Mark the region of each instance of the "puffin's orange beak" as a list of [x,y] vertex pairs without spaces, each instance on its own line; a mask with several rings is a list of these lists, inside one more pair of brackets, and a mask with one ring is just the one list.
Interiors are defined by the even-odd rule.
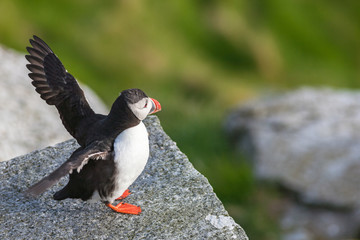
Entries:
[[161,111],[161,107],[160,103],[156,100],[152,98],[149,99],[152,101],[152,110],[151,108],[150,114],[157,113],[155,112]]

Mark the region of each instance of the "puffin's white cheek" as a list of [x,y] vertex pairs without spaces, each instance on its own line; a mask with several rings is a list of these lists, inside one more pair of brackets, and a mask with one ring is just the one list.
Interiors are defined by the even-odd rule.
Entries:
[[146,118],[149,113],[151,109],[151,104],[147,104],[147,106],[146,107],[142,107],[145,105],[145,101],[143,101],[133,104],[128,104],[128,105],[130,109],[137,118],[142,121],[143,120]]
[[139,109],[137,108],[133,110],[134,115],[140,120],[141,120],[141,121],[145,119],[147,115],[145,110],[147,109]]

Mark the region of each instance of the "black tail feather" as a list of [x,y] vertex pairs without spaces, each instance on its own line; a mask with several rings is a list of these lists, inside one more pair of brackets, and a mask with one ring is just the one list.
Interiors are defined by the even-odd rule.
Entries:
[[53,199],[56,200],[63,200],[69,197],[69,191],[68,186],[65,186],[63,189],[57,192],[53,195]]

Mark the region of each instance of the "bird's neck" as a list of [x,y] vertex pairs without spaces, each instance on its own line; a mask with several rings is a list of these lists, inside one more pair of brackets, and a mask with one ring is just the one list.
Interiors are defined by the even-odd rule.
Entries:
[[110,112],[107,117],[105,121],[106,121],[106,126],[111,126],[111,129],[108,130],[112,132],[112,133],[117,134],[116,135],[121,132],[125,129],[138,125],[141,121],[133,114],[127,105],[124,101],[121,101],[120,96],[114,103],[111,108]]

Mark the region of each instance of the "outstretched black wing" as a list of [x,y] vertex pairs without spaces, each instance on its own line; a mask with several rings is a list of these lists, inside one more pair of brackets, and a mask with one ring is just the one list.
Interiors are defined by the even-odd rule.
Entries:
[[37,183],[32,186],[28,189],[27,188],[26,194],[33,196],[36,196],[42,193],[49,188],[59,181],[64,176],[75,171],[80,172],[83,166],[88,163],[89,160],[108,160],[112,156],[111,147],[101,142],[94,142],[84,149],[81,147],[74,152],[67,161],[49,175]]
[[55,105],[59,113],[64,126],[71,135],[77,139],[79,138],[76,131],[80,122],[85,118],[90,117],[95,114],[89,105],[82,91],[74,77],[69,73],[66,70],[61,62],[46,43],[37,36],[33,36],[34,39],[30,39],[30,43],[33,47],[27,47],[27,51],[31,54],[24,57],[31,63],[26,65],[31,72],[28,76],[33,80],[32,83],[35,87],[35,91],[39,93],[41,98],[45,100],[50,105]]

